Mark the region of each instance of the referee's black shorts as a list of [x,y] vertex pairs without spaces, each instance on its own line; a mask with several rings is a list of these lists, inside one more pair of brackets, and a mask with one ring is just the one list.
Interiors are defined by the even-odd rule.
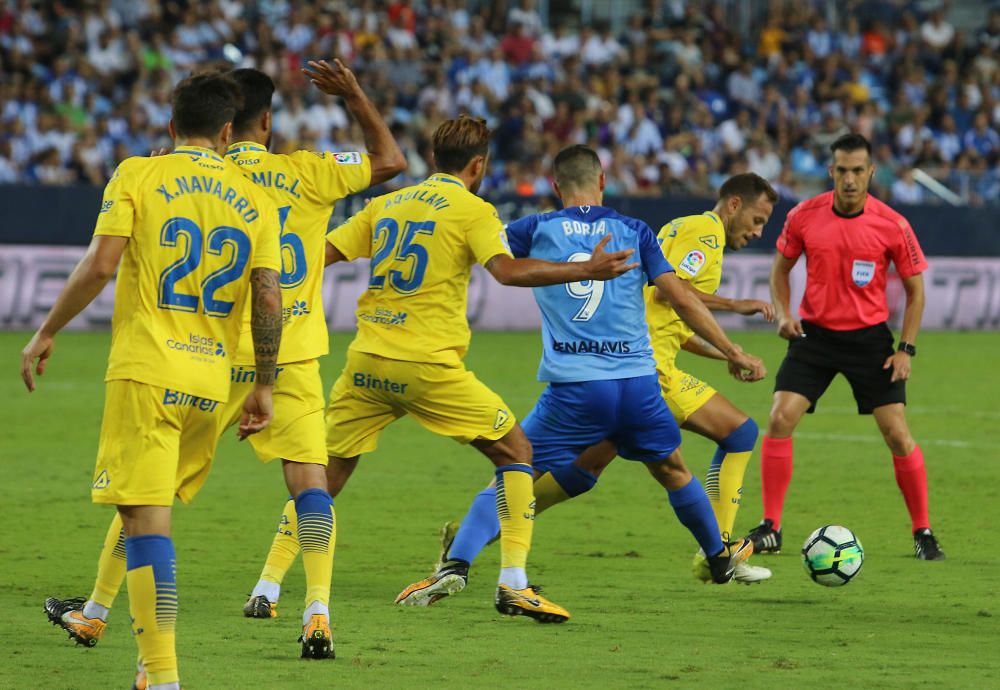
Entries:
[[805,396],[811,403],[808,413],[814,412],[818,401],[838,373],[843,374],[851,386],[859,414],[870,414],[875,408],[889,404],[906,402],[904,381],[891,382],[892,369],[883,369],[885,360],[894,353],[894,338],[891,331],[885,323],[851,331],[833,331],[803,320],[802,325],[806,337],[790,341],[786,355],[776,376],[775,391],[790,391]]

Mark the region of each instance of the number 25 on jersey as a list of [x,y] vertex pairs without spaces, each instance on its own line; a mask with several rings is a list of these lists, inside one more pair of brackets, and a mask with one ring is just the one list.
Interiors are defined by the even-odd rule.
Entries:
[[[400,242],[400,229],[397,221],[391,218],[382,218],[376,224],[374,230],[373,247],[377,247],[371,259],[369,289],[380,290],[384,288],[387,278],[392,289],[401,294],[411,294],[417,291],[423,282],[429,259],[427,248],[415,242],[418,235],[434,235],[435,221],[405,221]],[[406,265],[407,271],[391,268],[384,273],[381,269],[381,264],[391,256],[388,267]]]

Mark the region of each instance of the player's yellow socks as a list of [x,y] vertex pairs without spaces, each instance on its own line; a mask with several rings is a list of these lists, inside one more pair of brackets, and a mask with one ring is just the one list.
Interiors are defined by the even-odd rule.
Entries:
[[597,477],[588,471],[572,463],[554,469],[550,472],[545,472],[535,480],[534,489],[536,504],[536,514],[542,512],[552,506],[586,492],[593,488],[597,481]]
[[516,568],[523,570],[526,566],[527,556],[530,549],[533,528],[535,501],[533,490],[533,471],[531,466],[526,464],[512,464],[496,468],[496,501],[497,513],[500,523],[501,569]]
[[730,540],[733,531],[736,515],[741,503],[741,494],[746,468],[756,443],[758,432],[757,424],[751,419],[747,419],[744,423],[719,443],[706,478],[706,490],[722,536],[724,540]]
[[125,539],[122,520],[116,510],[114,516],[108,529],[98,563],[98,569],[94,587],[89,599],[107,609],[111,608],[114,601],[126,576],[126,558]]
[[313,488],[303,491],[295,498],[294,505],[297,516],[297,533],[299,545],[301,549],[306,579],[306,594],[305,601],[307,612],[328,614],[327,609],[329,602],[334,551],[336,535],[334,511],[332,498],[325,490]]
[[545,472],[534,481],[534,492],[536,503],[535,511],[537,515],[539,513],[554,505],[569,499],[570,497],[554,478],[550,472]]
[[139,648],[139,656],[145,668],[148,686],[179,682],[175,642],[175,629],[178,604],[175,571],[175,554],[171,538],[161,535],[142,535],[126,539],[128,589],[131,615],[133,620],[133,632]]
[[279,525],[260,576],[262,580],[280,585],[299,552],[299,544],[297,532],[297,517],[294,499],[290,498],[285,505]]

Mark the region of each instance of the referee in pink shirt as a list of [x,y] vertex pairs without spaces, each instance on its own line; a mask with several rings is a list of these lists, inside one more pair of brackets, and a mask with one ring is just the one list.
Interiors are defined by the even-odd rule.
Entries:
[[[916,558],[924,560],[941,560],[945,556],[930,528],[926,474],[923,455],[910,432],[905,415],[905,383],[908,378],[925,301],[922,273],[928,265],[910,224],[896,211],[867,193],[874,170],[870,144],[860,133],[843,135],[831,145],[833,190],[800,203],[789,214],[779,240],[769,283],[779,322],[779,334],[790,341],[786,356],[777,374],[772,408],[762,446],[761,470],[764,511],[763,521],[748,536],[753,541],[755,553],[780,552],[782,541],[782,508],[793,470],[793,433],[804,413],[815,411],[816,404],[838,372],[850,383],[859,414],[872,414],[892,455],[896,480],[910,514]],[[894,337],[886,322],[889,314],[885,288],[891,261],[902,280],[907,298],[899,344],[894,348]],[[801,255],[807,257],[807,284],[797,320],[790,312],[789,274]]]

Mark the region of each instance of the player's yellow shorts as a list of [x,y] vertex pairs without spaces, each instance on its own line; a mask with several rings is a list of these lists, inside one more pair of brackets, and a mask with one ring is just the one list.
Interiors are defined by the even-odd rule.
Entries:
[[657,372],[663,396],[679,425],[683,424],[688,418],[703,406],[718,392],[707,383],[688,373],[682,371],[671,363],[665,366],[657,366]]
[[[327,464],[324,412],[325,403],[319,361],[314,359],[279,365],[273,391],[274,415],[272,421],[264,430],[247,438],[260,460],[265,463],[280,458],[296,462]],[[229,399],[223,414],[227,428],[239,422],[244,400],[254,387],[255,370],[254,366],[233,366],[231,372],[231,385]]]
[[203,484],[215,452],[217,441],[224,426],[223,403],[130,380],[113,380],[106,383],[106,394],[98,454],[92,487],[92,499],[96,504],[172,506],[175,494],[187,503]]
[[493,440],[501,438],[515,426],[516,419],[504,401],[463,366],[401,361],[349,350],[345,368],[332,388],[326,414],[327,452],[335,457],[351,457],[375,451],[380,431],[404,414],[410,414],[426,429],[466,444],[478,438]]

